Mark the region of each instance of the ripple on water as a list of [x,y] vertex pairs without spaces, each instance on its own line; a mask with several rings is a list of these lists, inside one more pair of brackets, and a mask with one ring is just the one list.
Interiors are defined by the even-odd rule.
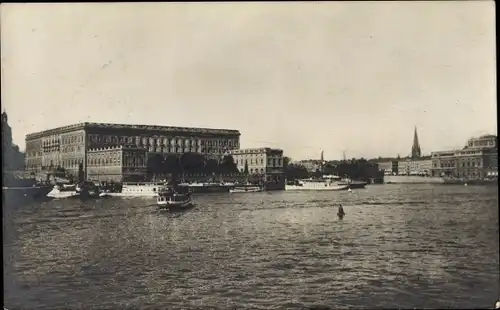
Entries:
[[[142,199],[110,199],[85,202],[62,200],[8,209],[4,219],[5,301],[7,308],[65,309],[168,308],[209,309],[231,308],[246,309],[285,309],[315,307],[328,307],[332,309],[365,308],[489,308],[498,296],[498,204],[496,188],[417,185],[413,186],[385,185],[347,192],[275,192],[271,194],[243,195],[216,194],[196,197],[197,207],[186,212],[160,213],[150,206],[154,202]],[[336,217],[336,206],[341,202],[348,215],[341,221]]]

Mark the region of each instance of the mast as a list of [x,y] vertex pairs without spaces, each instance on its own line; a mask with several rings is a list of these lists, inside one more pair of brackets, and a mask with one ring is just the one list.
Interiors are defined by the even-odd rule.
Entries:
[[324,150],[322,150],[321,153],[320,164],[322,176],[324,173]]

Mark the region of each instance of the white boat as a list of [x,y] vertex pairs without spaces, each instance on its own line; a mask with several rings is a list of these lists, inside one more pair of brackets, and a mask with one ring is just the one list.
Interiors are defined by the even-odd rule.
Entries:
[[123,183],[121,187],[121,192],[108,192],[109,196],[128,197],[157,197],[159,192],[162,187],[164,187],[164,183],[160,182],[161,183],[147,182],[142,182],[138,183]]
[[48,197],[56,199],[60,199],[76,197],[80,196],[80,193],[76,191],[76,186],[74,185],[70,185],[64,184],[66,185],[55,185],[53,189],[47,194],[47,198]]
[[257,192],[261,192],[263,191],[261,187],[255,186],[239,186],[241,187],[236,187],[229,190],[231,194],[232,193],[248,193]]
[[160,209],[185,209],[190,207],[194,205],[193,204],[191,198],[189,194],[177,193],[173,193],[175,194],[167,195],[159,195],[157,198],[157,203]]
[[109,192],[105,191],[99,193],[99,197],[102,198],[111,197]]
[[340,184],[331,178],[327,178],[315,179],[311,178],[307,179],[298,180],[292,184],[285,184],[285,190],[305,190],[326,191],[330,191],[347,190],[350,186],[346,184]]

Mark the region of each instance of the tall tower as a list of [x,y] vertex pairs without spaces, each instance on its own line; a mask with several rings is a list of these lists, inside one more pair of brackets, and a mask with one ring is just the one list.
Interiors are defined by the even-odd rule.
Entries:
[[417,129],[415,125],[414,134],[413,143],[412,147],[411,156],[412,159],[416,159],[421,157],[421,151],[418,138]]

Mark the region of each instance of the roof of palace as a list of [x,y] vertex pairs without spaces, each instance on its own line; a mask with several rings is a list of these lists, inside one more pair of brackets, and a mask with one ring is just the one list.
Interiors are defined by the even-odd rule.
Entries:
[[177,127],[171,126],[149,125],[120,124],[104,123],[99,123],[85,122],[51,129],[26,135],[26,139],[33,139],[49,135],[91,128],[102,129],[131,129],[140,130],[146,132],[150,131],[163,132],[188,133],[211,134],[239,136],[240,134],[239,130],[223,129],[202,128],[190,127]]
[[263,148],[256,148],[240,149],[230,150],[226,153],[233,155],[240,154],[256,154],[272,152],[278,152],[282,153],[284,151],[281,149],[265,147],[261,147]]

